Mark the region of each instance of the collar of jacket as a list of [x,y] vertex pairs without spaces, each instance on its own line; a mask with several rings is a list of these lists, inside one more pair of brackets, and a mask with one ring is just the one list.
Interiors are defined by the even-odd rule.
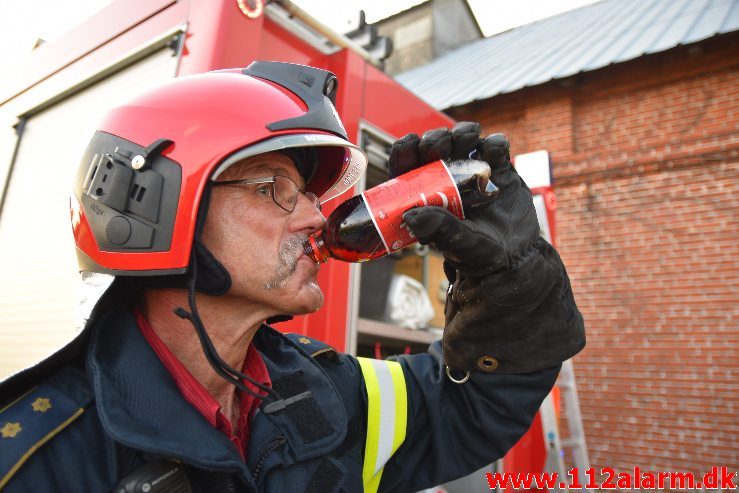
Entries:
[[301,461],[323,456],[340,446],[346,438],[348,418],[346,409],[335,385],[322,367],[302,348],[278,331],[264,324],[255,336],[253,342],[262,355],[270,376],[274,389],[279,391],[283,399],[297,396],[307,390],[311,392],[311,396],[288,405],[284,411],[268,414],[260,411],[255,417],[252,430],[255,430],[262,420],[268,420],[283,433],[296,460]]
[[[127,446],[210,469],[237,471],[251,483],[251,472],[227,437],[209,424],[205,418],[183,398],[166,369],[138,330],[133,316],[128,310],[113,310],[98,318],[92,332],[87,359],[96,398],[96,405],[103,426],[114,439]],[[282,436],[289,445],[294,459],[300,461],[324,455],[340,445],[345,438],[347,417],[336,388],[319,365],[274,329],[264,325],[258,332],[258,344],[273,383],[298,371],[309,384],[312,400],[331,425],[329,432],[313,440],[306,440],[294,413],[285,411],[268,415],[259,411],[253,422],[247,460],[261,456],[268,445],[257,438],[267,436]]]

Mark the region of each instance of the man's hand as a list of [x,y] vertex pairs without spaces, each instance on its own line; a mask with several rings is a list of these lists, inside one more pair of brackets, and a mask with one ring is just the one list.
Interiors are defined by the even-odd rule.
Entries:
[[412,133],[393,143],[389,164],[391,178],[438,159],[450,160],[467,159],[474,153],[491,166],[491,179],[500,189],[499,195],[488,205],[469,211],[464,221],[440,207],[413,208],[402,216],[422,245],[432,243],[445,257],[444,270],[453,286],[446,307],[446,325],[443,338],[445,363],[453,370],[507,373],[520,373],[553,366],[577,353],[584,345],[584,331],[581,317],[575,305],[567,276],[556,251],[539,236],[539,227],[530,191],[511,164],[509,143],[501,133],[480,139],[480,125],[461,121],[451,131],[443,128],[426,132],[420,139]]
[[444,128],[426,132],[420,140],[415,134],[408,134],[393,145],[390,158],[390,170],[391,178],[432,161],[442,159],[449,161],[468,158],[474,152],[491,167],[491,180],[501,189],[498,196],[490,205],[469,211],[466,220],[462,221],[442,207],[415,208],[405,213],[403,217],[422,245],[432,243],[456,269],[468,276],[479,277],[514,266],[522,260],[539,236],[539,227],[530,191],[511,164],[509,143],[503,134],[493,134],[480,141],[480,127],[478,123],[460,122],[450,131]]

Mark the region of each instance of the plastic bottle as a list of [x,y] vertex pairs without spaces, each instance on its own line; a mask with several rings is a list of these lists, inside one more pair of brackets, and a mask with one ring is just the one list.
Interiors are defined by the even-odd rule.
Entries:
[[317,262],[327,262],[329,258],[350,262],[361,262],[376,259],[415,243],[416,239],[403,221],[402,214],[413,207],[430,205],[444,207],[463,220],[468,209],[489,203],[497,194],[499,190],[490,180],[490,168],[486,162],[472,159],[449,162],[437,161],[411,171],[379,185],[345,201],[331,213],[321,231],[309,237],[305,247],[305,255]]

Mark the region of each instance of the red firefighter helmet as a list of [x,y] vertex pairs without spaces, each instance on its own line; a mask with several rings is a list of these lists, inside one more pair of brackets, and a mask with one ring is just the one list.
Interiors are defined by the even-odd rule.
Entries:
[[366,169],[366,156],[358,147],[350,143],[333,104],[337,86],[336,77],[330,72],[306,66],[275,62],[255,62],[246,69],[231,69],[178,78],[147,92],[108,113],[87,148],[76,176],[71,204],[73,231],[81,270],[127,276],[157,276],[185,273],[190,262],[202,198],[207,194],[208,184],[229,166],[252,155],[275,151],[289,152],[307,182],[307,189],[326,201],[348,190]]

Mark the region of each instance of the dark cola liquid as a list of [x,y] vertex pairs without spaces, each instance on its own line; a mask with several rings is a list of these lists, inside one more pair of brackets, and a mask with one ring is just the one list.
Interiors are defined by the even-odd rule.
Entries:
[[465,217],[477,207],[488,203],[497,195],[498,189],[490,180],[490,169],[486,162],[474,160],[466,160],[447,163],[435,162],[377,186],[361,195],[350,198],[335,209],[327,219],[322,231],[312,236],[306,246],[306,254],[317,262],[326,262],[329,257],[348,262],[359,262],[376,259],[416,241],[402,226],[402,213],[414,207],[428,205],[443,206],[461,218]]
[[364,198],[360,195],[351,198],[340,205],[328,218],[322,232],[322,236],[332,258],[348,262],[358,262],[375,259],[384,256],[388,253],[373,222]]

